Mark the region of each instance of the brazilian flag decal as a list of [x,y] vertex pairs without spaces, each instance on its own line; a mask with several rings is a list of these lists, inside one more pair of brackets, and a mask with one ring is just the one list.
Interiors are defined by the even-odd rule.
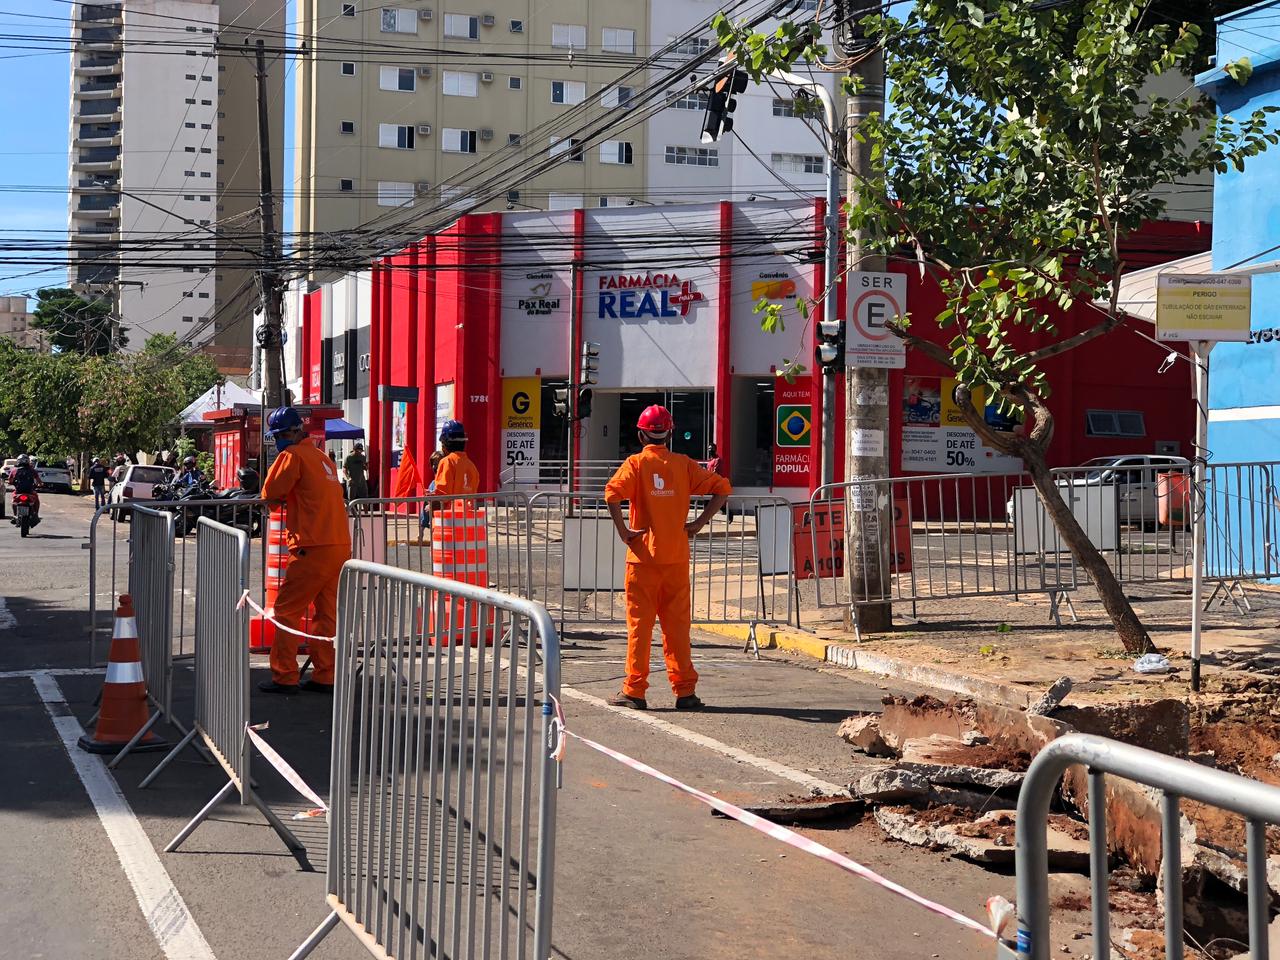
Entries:
[[777,407],[776,436],[776,444],[780,447],[806,447],[810,446],[811,420],[811,405],[784,405]]

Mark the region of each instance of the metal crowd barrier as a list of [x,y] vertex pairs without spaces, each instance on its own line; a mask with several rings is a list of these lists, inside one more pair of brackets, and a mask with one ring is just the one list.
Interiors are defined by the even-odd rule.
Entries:
[[574,490],[570,491],[569,464],[568,460],[537,460],[504,467],[499,476],[500,489],[545,490],[550,492],[601,493],[605,485],[620,466],[620,460],[579,460],[574,465]]
[[148,696],[155,709],[146,723],[108,763],[113,769],[141,740],[162,718],[185,734],[188,730],[172,714],[172,614],[174,569],[173,552],[173,515],[143,508],[133,510],[133,526],[129,544],[128,575],[129,592],[134,602],[140,642],[142,663]]
[[533,597],[530,543],[529,499],[518,493],[492,493],[462,497],[434,496],[411,498],[370,498],[354,500],[347,505],[352,524],[352,559],[365,560],[419,573],[433,573],[432,519],[441,507],[461,503],[482,515],[486,574],[489,588],[527,598]]
[[1242,615],[1251,608],[1243,586],[1245,582],[1280,577],[1280,495],[1276,483],[1280,464],[1272,463],[1208,464],[1203,499],[1195,507],[1205,510],[1206,524],[1205,579],[1216,583],[1205,605],[1206,609],[1216,600],[1221,603],[1232,602]]
[[91,667],[102,665],[98,655],[105,652],[110,639],[115,596],[124,591],[122,585],[129,553],[134,511],[143,509],[170,514],[173,518],[174,566],[171,640],[175,657],[188,660],[193,653],[195,614],[194,604],[195,566],[194,536],[198,520],[206,516],[240,529],[260,539],[260,548],[252,558],[251,579],[254,596],[261,604],[265,599],[265,539],[260,536],[266,513],[265,500],[205,500],[172,502],[140,501],[111,504],[98,509],[91,520],[89,540],[88,623]]
[[[558,780],[552,698],[559,695],[560,643],[549,613],[539,604],[490,590],[361,561],[348,562],[339,589],[339,633],[330,793],[327,900],[332,911],[290,959],[304,959],[340,922],[348,926],[375,956],[399,960],[421,957],[545,958],[550,957]],[[450,643],[458,627],[482,627],[489,642]]]
[[1163,792],[1162,876],[1166,957],[1177,960],[1183,957],[1183,914],[1180,799],[1187,799],[1232,812],[1246,820],[1246,882],[1248,901],[1249,957],[1253,960],[1269,958],[1268,935],[1271,896],[1268,888],[1266,824],[1280,824],[1280,788],[1176,758],[1092,735],[1072,734],[1053,741],[1036,756],[1029,769],[1019,795],[1015,830],[1016,856],[1017,953],[1000,943],[997,956],[1006,960],[1048,960],[1054,954],[1050,938],[1047,839],[1047,816],[1060,779],[1070,766],[1078,764],[1087,767],[1093,945],[1092,956],[1102,958],[1112,956],[1110,945],[1106,800],[1107,773]]
[[297,854],[306,849],[255,792],[250,772],[252,745],[245,731],[250,721],[250,671],[248,645],[248,610],[239,603],[249,581],[249,538],[245,532],[201,517],[198,521],[196,587],[195,658],[195,717],[192,729],[142,782],[144,788],[185,748],[198,737],[225,772],[229,780],[165,848],[166,853],[176,851],[221,801],[236,791],[241,803],[255,805],[289,849]]
[[[691,602],[694,623],[790,623],[797,614],[792,543],[792,503],[780,497],[733,497],[690,542]],[[626,548],[617,536],[606,503],[598,495],[542,492],[530,497],[531,537],[534,547],[533,594],[563,623],[625,623],[624,585]],[[705,506],[706,498],[694,498],[689,516],[693,520]]]

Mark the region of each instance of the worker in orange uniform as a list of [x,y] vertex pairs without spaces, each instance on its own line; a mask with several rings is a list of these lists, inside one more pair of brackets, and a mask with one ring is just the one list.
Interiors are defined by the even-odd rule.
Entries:
[[479,471],[465,452],[467,440],[464,426],[458,421],[450,419],[443,424],[439,439],[444,454],[436,471],[433,491],[434,495],[460,497],[476,495],[479,487]]
[[[663,406],[646,407],[637,424],[643,451],[628,458],[605,486],[605,499],[620,539],[627,544],[625,587],[628,629],[626,676],[620,693],[607,701],[612,705],[641,710],[647,709],[646,693],[650,668],[650,651],[655,618],[661,621],[664,656],[677,710],[699,710],[704,705],[695,692],[698,676],[691,659],[691,603],[689,557],[689,541],[724,505],[733,490],[728,480],[708,470],[687,456],[671,452],[667,445],[674,425],[671,413]],[[710,496],[710,500],[696,520],[687,520],[692,496]],[[630,503],[630,524],[625,520],[620,506],[624,500]]]
[[[262,497],[273,505],[283,501],[286,506],[286,537],[291,557],[274,606],[275,619],[280,626],[297,631],[313,602],[315,611],[310,632],[323,637],[335,636],[337,592],[342,567],[351,556],[350,529],[337,469],[333,461],[305,435],[302,418],[293,407],[280,407],[271,414],[267,423],[279,452],[262,486]],[[276,632],[270,655],[272,680],[259,683],[259,691],[278,694],[295,694],[300,690],[297,656],[300,637],[283,629]],[[308,641],[314,668],[313,677],[301,685],[301,689],[332,694],[334,680],[335,656],[333,641],[312,639]]]

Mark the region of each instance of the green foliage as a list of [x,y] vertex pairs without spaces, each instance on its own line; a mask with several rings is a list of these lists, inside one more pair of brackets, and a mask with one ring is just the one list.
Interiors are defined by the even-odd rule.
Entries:
[[212,453],[197,450],[194,440],[190,436],[184,435],[177,440],[174,448],[179,465],[188,456],[195,456],[198,469],[211,481],[213,480],[215,463]]
[[127,346],[128,339],[123,329],[114,325],[110,300],[103,297],[83,298],[68,288],[45,288],[37,291],[36,304],[33,314],[33,325],[48,332],[50,343],[55,350],[73,352],[88,355],[104,355]]
[[[1158,189],[1208,170],[1242,169],[1246,160],[1280,141],[1263,109],[1244,119],[1218,118],[1210,103],[1197,96],[1173,100],[1145,92],[1150,77],[1195,68],[1202,28],[1143,16],[1148,4],[1131,0],[1094,0],[1049,6],[1029,0],[919,0],[900,17],[873,15],[861,21],[865,37],[883,50],[890,109],[865,119],[854,136],[868,145],[878,172],[860,183],[846,220],[873,252],[911,261],[934,274],[948,302],[938,315],[914,320],[952,333],[945,351],[912,336],[904,324],[898,333],[954,370],[961,385],[985,389],[1004,409],[1034,407],[1037,419],[1048,418],[1041,401],[1050,392],[1039,362],[1109,331],[1120,321],[1115,308],[1100,310],[1095,327],[1082,334],[1059,336],[1048,311],[1081,299],[1111,303],[1123,269],[1122,242],[1143,224],[1160,217],[1165,205]],[[774,34],[753,34],[721,17],[715,25],[721,42],[755,78],[820,53],[811,25],[788,25]],[[1224,69],[1240,83],[1249,77],[1245,60]],[[1040,348],[1026,348],[1028,332],[1039,334]],[[766,312],[768,325],[780,329],[781,320]],[[1049,431],[1040,431],[1035,440],[1047,446]]]

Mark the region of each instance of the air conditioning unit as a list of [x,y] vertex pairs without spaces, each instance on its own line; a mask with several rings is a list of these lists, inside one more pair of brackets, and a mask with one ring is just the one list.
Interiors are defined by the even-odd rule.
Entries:
[[432,75],[432,68],[429,66],[420,66],[417,71],[417,76],[425,78],[430,78]]
[[431,186],[428,181],[417,181],[414,186],[415,194],[422,195],[430,192]]
[[494,132],[491,128],[481,128],[479,131],[479,140],[486,141],[492,140]]
[[424,21],[429,21],[433,20],[433,12],[432,8],[423,8],[418,11],[419,20]]
[[494,79],[494,73],[489,71],[485,71],[480,73],[480,82],[491,83]]
[[496,19],[494,14],[483,14],[481,18],[481,24],[486,27],[491,27],[495,25]]
[[417,124],[417,133],[422,136],[430,136],[432,133],[432,124]]

